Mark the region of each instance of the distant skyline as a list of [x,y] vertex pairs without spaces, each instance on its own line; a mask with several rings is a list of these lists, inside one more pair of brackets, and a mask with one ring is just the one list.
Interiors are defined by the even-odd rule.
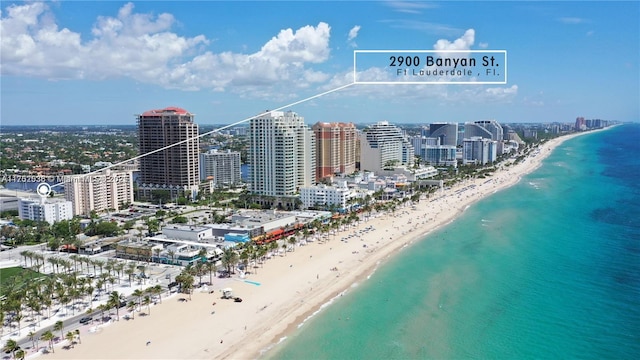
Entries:
[[[458,122],[494,119],[501,123],[572,122],[577,116],[623,121],[640,121],[640,2],[457,2],[362,1],[344,2],[286,1],[237,2],[217,1],[147,1],[131,2],[107,1],[1,2],[0,71],[0,125],[135,125],[135,114],[175,105],[194,113],[198,125],[229,124],[348,84],[353,81],[353,50],[506,50],[508,55],[508,84],[500,85],[354,85],[291,107],[310,124],[320,121],[366,123],[381,121],[400,123]],[[388,64],[362,70],[373,74]]]

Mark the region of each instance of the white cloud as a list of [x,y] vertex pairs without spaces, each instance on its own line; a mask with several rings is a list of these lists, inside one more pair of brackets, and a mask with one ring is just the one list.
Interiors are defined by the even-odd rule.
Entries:
[[422,13],[422,10],[439,7],[435,4],[422,1],[418,2],[404,1],[399,1],[393,0],[395,1],[387,1],[386,4],[394,10],[398,12],[414,14],[418,14]]
[[357,47],[357,43],[354,40],[356,39],[361,28],[361,26],[357,25],[356,25],[349,31],[347,40],[350,46],[355,48]]
[[558,21],[563,23],[572,25],[575,24],[580,24],[589,22],[589,20],[583,18],[573,17],[562,17],[557,19]]
[[356,25],[349,31],[348,37],[348,41],[351,41],[355,39],[358,35],[358,33],[362,26]]
[[260,84],[276,85],[292,81],[299,87],[327,79],[328,75],[305,67],[326,61],[330,54],[329,41],[331,29],[328,24],[322,22],[315,26],[305,26],[296,30],[284,29],[263,45],[259,51],[249,54],[228,52],[214,53],[203,48],[211,42],[205,36],[183,37],[171,31],[176,22],[173,15],[165,13],[156,15],[134,13],[134,4],[128,3],[122,6],[115,17],[103,16],[98,17],[89,35],[83,35],[66,28],[59,28],[45,3],[29,3],[24,5],[10,5],[0,20],[0,28],[2,35],[0,42],[1,63],[0,72],[4,75],[18,75],[54,79],[102,79],[128,77],[144,83],[155,84],[168,88],[187,90],[209,89],[223,90],[231,86],[244,86],[248,88]]
[[485,42],[480,42],[478,45],[479,48],[483,49],[487,49],[489,46],[489,44]]
[[457,39],[452,42],[445,39],[441,39],[436,42],[434,46],[433,46],[435,50],[469,50],[474,43],[475,39],[475,29],[467,29],[461,37]]

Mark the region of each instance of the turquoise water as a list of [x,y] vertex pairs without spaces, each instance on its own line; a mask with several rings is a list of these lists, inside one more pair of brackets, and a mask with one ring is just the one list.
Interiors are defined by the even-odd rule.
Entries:
[[640,125],[634,124],[586,135],[567,141],[545,160],[543,166],[512,187],[475,204],[459,219],[403,251],[379,269],[374,275],[308,322],[286,340],[267,353],[265,357],[276,359],[520,359],[640,359],[640,173]]

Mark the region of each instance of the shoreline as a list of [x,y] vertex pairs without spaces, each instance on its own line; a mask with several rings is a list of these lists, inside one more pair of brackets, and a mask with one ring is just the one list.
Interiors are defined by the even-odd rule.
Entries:
[[[45,355],[52,359],[201,359],[205,358],[236,359],[261,358],[275,349],[283,339],[289,336],[356,284],[364,282],[386,261],[415,242],[424,240],[433,231],[449,224],[474,203],[519,182],[524,176],[536,170],[557,146],[575,137],[608,129],[570,134],[547,141],[539,147],[539,152],[520,163],[495,172],[489,178],[464,181],[414,204],[400,207],[394,212],[380,213],[347,229],[339,229],[324,242],[315,241],[296,247],[294,251],[274,256],[246,278],[215,279],[213,284],[214,294],[195,289],[190,301],[177,301],[190,296],[185,293],[163,298],[163,304],[151,307],[149,316],[136,316],[134,320],[99,327],[92,333],[90,326],[81,326],[82,343],[68,350],[56,347],[56,353]],[[241,303],[220,299],[220,289],[232,286],[235,295],[245,300]],[[372,225],[375,230],[364,231]]]

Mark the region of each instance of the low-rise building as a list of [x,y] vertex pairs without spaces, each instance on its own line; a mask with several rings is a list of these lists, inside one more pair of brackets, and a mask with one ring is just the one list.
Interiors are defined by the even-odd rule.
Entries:
[[201,226],[177,225],[173,224],[162,227],[162,232],[167,238],[172,239],[187,240],[191,241],[198,242],[213,238],[211,227]]
[[302,202],[304,208],[327,209],[334,209],[340,211],[346,211],[350,207],[350,203],[354,196],[353,191],[347,187],[346,181],[338,181],[335,186],[328,186],[324,184],[319,184],[315,186],[300,188],[300,199]]
[[72,203],[68,201],[45,200],[44,198],[38,199],[29,199],[23,198],[19,200],[18,205],[19,217],[24,220],[45,221],[51,224],[59,221],[72,219],[73,217]]

